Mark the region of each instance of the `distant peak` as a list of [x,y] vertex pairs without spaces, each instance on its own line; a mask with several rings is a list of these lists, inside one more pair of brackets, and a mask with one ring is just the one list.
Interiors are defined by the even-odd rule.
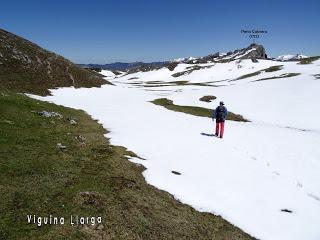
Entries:
[[241,59],[250,59],[254,60],[259,59],[267,59],[267,55],[264,47],[263,46],[256,43],[251,43],[248,47],[231,51],[227,53],[219,53],[219,52],[202,57],[194,58],[193,57],[179,58],[172,61],[175,62],[180,62],[192,64],[193,63],[200,63],[221,62],[226,62]]
[[295,55],[289,54],[285,54],[287,55],[281,55],[276,58],[275,59],[275,60],[282,61],[297,61],[304,58],[308,58],[308,56],[300,54],[293,54]]

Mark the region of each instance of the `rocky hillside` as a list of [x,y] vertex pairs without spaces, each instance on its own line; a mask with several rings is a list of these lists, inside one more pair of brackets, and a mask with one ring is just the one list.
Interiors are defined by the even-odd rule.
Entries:
[[52,88],[72,86],[77,87],[98,87],[109,82],[103,79],[101,75],[93,71],[82,69],[74,64],[70,61],[52,52],[48,51],[29,41],[2,29],[0,29],[0,87],[2,88],[24,92],[28,92],[43,95],[49,94],[48,89]]

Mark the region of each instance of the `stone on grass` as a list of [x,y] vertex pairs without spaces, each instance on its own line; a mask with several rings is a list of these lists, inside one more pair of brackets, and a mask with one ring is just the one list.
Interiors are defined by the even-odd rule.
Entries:
[[15,123],[12,121],[8,120],[5,120],[2,122],[12,125]]
[[42,111],[37,113],[40,114],[38,115],[49,118],[50,117],[58,117],[56,118],[60,119],[64,117],[60,114],[55,112]]
[[57,143],[57,148],[61,150],[63,150],[67,148],[66,146],[61,144],[62,143]]
[[87,140],[86,139],[84,136],[80,135],[77,135],[79,136],[76,136],[76,138],[79,142],[83,143]]
[[76,125],[77,123],[75,120],[71,119],[70,122],[71,125]]
[[67,119],[71,125],[76,125],[78,121],[78,119],[77,118],[69,117]]

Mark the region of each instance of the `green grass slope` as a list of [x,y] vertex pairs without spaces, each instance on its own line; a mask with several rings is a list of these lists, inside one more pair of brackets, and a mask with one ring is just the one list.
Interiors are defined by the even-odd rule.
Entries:
[[[147,184],[141,173],[145,168],[128,161],[125,155],[135,156],[122,147],[112,146],[104,136],[105,130],[95,121],[82,111],[72,109],[31,99],[23,95],[1,90],[0,95],[0,229],[0,239],[148,239],[196,239],[239,240],[252,238],[218,216],[206,213],[201,213],[186,205],[180,203],[169,194],[159,190]],[[33,224],[27,224],[27,214],[63,216],[67,219],[71,214],[85,216],[101,216],[103,221],[100,225],[72,226],[67,222],[63,225],[45,225],[39,228]],[[47,118],[37,113],[44,110],[60,113],[64,118],[53,117]],[[61,150],[56,147],[58,143],[65,145],[67,149]],[[75,119],[78,124],[71,124],[70,119]]]
[[48,89],[60,87],[66,87],[70,86],[79,87],[98,87],[109,82],[102,78],[100,74],[86,69],[82,69],[63,57],[48,51],[27,40],[1,29],[0,30],[0,87],[21,92],[29,92],[41,95],[45,95],[49,94]]

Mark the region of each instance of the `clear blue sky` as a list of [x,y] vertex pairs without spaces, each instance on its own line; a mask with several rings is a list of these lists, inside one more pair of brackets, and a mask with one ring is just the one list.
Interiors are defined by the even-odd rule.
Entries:
[[307,55],[320,55],[320,0],[281,0],[277,1],[247,0],[156,0],[92,0],[88,1],[76,0],[57,0],[51,1],[39,0],[1,1],[0,27],[26,38],[45,48],[58,53],[78,63],[105,63],[117,61],[156,61],[188,56],[201,56],[217,51],[224,52],[238,48],[246,47],[252,41],[246,36],[240,34],[240,30],[256,28],[270,31],[257,41],[265,46],[269,55],[275,56],[287,53],[303,53]]

